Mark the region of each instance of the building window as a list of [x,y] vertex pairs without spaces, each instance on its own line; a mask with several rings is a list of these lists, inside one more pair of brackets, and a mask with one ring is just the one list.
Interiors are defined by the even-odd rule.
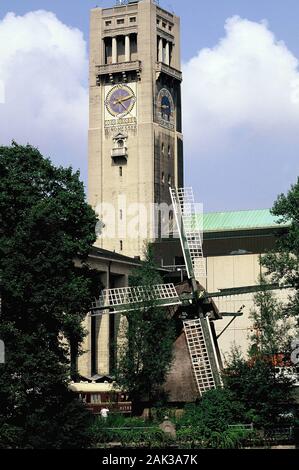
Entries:
[[163,28],[167,28],[165,27],[167,26],[165,22],[162,23]]
[[123,218],[123,211],[124,210],[120,209],[120,220],[124,219]]
[[171,156],[171,149],[169,145],[168,147],[168,158],[172,157]]
[[120,240],[120,251],[123,251],[123,242],[124,241]]
[[122,177],[123,175],[123,169],[120,165],[119,170],[119,176]]
[[105,21],[105,26],[111,26],[112,22],[111,20],[107,20],[109,21]]
[[161,151],[163,156],[164,156],[164,152],[165,148],[164,144],[162,141]]
[[135,23],[136,21],[136,17],[131,17],[130,19],[130,23]]
[[100,403],[101,403],[101,394],[99,393],[95,393],[91,394],[91,403],[95,404]]
[[171,187],[172,180],[171,175],[168,175],[168,183]]
[[160,25],[160,19],[157,19],[157,25]]
[[104,56],[105,64],[111,64],[112,60],[112,39],[111,37],[109,38],[105,38],[104,41]]
[[137,58],[137,34],[134,33],[130,35],[131,55],[131,60],[136,60]]
[[117,19],[117,24],[124,24],[124,19]]
[[173,26],[169,25],[169,31],[172,31],[172,27]]
[[161,177],[162,183],[165,183],[165,176],[163,171],[162,173],[162,179]]

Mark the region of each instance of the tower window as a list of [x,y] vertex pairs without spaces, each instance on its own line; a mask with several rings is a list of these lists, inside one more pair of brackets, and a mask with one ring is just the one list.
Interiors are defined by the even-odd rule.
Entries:
[[161,150],[163,156],[164,154],[165,147],[163,141],[162,143]]
[[162,183],[165,183],[165,176],[163,171],[162,173],[162,179],[161,177]]
[[105,38],[104,41],[104,56],[105,64],[111,64],[112,60],[112,38]]
[[120,220],[124,219],[123,218],[123,211],[124,210],[120,209]]
[[119,170],[119,176],[122,177],[123,175],[123,169],[120,165]]
[[131,55],[131,60],[137,60],[137,34],[134,33],[130,35],[130,39]]
[[168,147],[168,158],[172,157],[171,156],[171,150],[169,145]]
[[123,242],[124,241],[120,240],[120,251],[123,251]]
[[171,175],[168,175],[168,183],[171,187],[172,180]]

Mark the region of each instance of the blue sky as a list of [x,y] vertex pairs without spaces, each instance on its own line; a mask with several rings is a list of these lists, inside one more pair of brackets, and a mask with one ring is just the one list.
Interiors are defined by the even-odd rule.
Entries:
[[[181,16],[182,39],[181,46],[184,69],[184,87],[185,184],[193,186],[197,197],[208,211],[270,207],[278,193],[287,191],[299,174],[299,76],[297,59],[299,55],[299,2],[294,0],[275,1],[271,0],[174,0],[170,1],[160,1],[161,6]],[[89,9],[95,6],[111,6],[115,1],[7,0],[0,0],[0,79],[6,83],[6,102],[0,106],[0,142],[6,143],[13,138],[22,142],[27,140],[36,145],[56,163],[69,164],[81,169],[82,176],[86,181],[87,79],[87,62]],[[19,22],[15,17],[2,21],[8,11],[22,17]],[[45,14],[27,14],[41,9],[55,14],[56,18]],[[38,84],[32,88],[33,79],[38,77]]]

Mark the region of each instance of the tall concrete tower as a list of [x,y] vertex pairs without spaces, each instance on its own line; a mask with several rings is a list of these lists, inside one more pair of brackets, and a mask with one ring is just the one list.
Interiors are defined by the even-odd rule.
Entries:
[[96,8],[91,11],[90,44],[90,106],[89,145],[89,202],[97,211],[104,225],[96,241],[97,246],[129,256],[142,256],[145,240],[160,239],[162,226],[168,216],[170,226],[172,215],[153,217],[154,204],[170,204],[169,185],[183,186],[183,146],[181,115],[180,21],[177,16],[161,8],[152,0],[126,1],[111,8]]

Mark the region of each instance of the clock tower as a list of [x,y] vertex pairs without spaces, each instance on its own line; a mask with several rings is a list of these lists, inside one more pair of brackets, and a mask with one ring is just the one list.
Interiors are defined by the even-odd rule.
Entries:
[[120,1],[112,8],[96,8],[91,11],[90,46],[90,94],[88,188],[90,202],[101,220],[97,234],[97,246],[129,256],[142,256],[145,241],[161,238],[167,225],[171,230],[172,216],[169,186],[183,186],[183,152],[181,114],[180,23],[178,16],[161,8],[152,0],[129,1]]

